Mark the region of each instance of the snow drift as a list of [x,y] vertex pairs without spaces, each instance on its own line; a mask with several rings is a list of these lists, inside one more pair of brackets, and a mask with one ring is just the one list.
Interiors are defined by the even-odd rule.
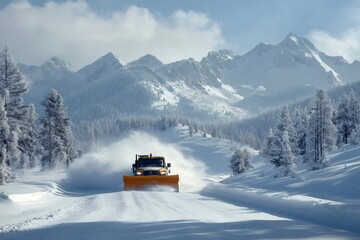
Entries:
[[188,154],[181,151],[179,147],[173,144],[162,143],[158,138],[144,132],[134,132],[122,139],[108,146],[97,147],[97,150],[85,155],[72,164],[68,172],[68,177],[61,183],[64,190],[72,192],[82,191],[95,192],[104,192],[119,191],[123,189],[122,175],[132,175],[131,168],[135,158],[135,154],[151,154],[164,156],[172,165],[171,174],[179,174],[180,178],[180,191],[190,192],[199,190],[205,186],[204,178],[205,174],[205,165]]

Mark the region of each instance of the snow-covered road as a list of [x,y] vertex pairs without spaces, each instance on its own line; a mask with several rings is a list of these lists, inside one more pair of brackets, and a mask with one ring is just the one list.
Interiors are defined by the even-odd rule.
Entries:
[[[157,138],[144,134],[134,134],[117,143],[86,156],[74,163],[69,170],[44,172],[37,169],[25,171],[18,176],[17,181],[0,187],[0,240],[17,239],[37,240],[42,239],[62,240],[67,239],[171,239],[335,239],[360,239],[360,204],[359,200],[360,160],[360,147],[348,147],[329,156],[330,167],[315,172],[299,168],[297,177],[277,179],[272,176],[273,168],[259,158],[253,160],[254,169],[244,174],[225,179],[222,183],[217,182],[228,173],[227,164],[231,143],[226,140],[220,140],[198,136],[188,138],[183,134],[167,132]],[[122,175],[127,173],[133,160],[128,158],[136,151],[139,139],[144,141],[143,147],[145,152],[155,151],[171,157],[174,168],[172,173],[180,175],[180,192],[154,191],[122,191]]]
[[[10,194],[5,202],[0,204],[0,210],[4,213],[0,222],[1,239],[120,239],[140,238],[151,239],[183,239],[187,237],[191,239],[277,239],[281,238],[292,239],[353,239],[359,236],[353,233],[337,230],[307,222],[292,219],[285,216],[280,217],[275,213],[270,214],[255,208],[251,208],[234,203],[239,195],[234,195],[229,200],[229,191],[221,192],[222,187],[211,186],[201,194],[197,193],[185,193],[146,191],[136,191],[85,194],[87,193],[67,193],[62,191],[57,184],[50,184],[43,185],[35,185],[39,190],[33,193]],[[5,211],[10,207],[17,211]]]

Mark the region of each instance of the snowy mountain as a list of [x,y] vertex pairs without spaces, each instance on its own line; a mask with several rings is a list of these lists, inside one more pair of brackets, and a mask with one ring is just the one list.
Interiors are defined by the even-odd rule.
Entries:
[[71,65],[60,59],[54,56],[40,66],[36,66],[32,65],[30,66],[19,63],[18,66],[20,70],[23,74],[30,88],[29,93],[25,97],[26,102],[34,103],[38,110],[39,108],[39,104],[43,97],[45,97],[49,90],[66,79],[74,74]]
[[142,57],[137,60],[134,61],[127,64],[128,67],[137,66],[141,66],[146,67],[152,70],[158,69],[159,68],[163,66],[164,64],[154,56],[149,54],[146,55]]
[[77,79],[77,81],[79,81],[83,80],[88,81],[98,80],[102,78],[106,78],[109,74],[112,74],[118,71],[123,69],[124,67],[121,63],[118,57],[113,54],[113,53],[110,52],[105,55],[101,57],[94,62],[84,67],[77,72],[76,72],[72,78]]
[[43,64],[44,65],[38,66],[29,66],[22,64],[18,64],[19,67],[21,72],[25,74],[26,78],[33,84],[40,82],[43,84],[43,81],[53,81],[60,80],[72,74],[73,72],[71,65],[60,59],[54,56]]
[[321,52],[307,39],[290,33],[283,41],[276,45],[261,43],[245,55],[236,57],[233,68],[222,71],[222,78],[224,82],[234,87],[241,95],[245,96],[246,100],[239,106],[254,106],[253,102],[272,107],[270,103],[276,104],[280,98],[282,102],[296,99],[313,93],[315,89],[328,89],[348,83],[360,80],[360,63],[357,61],[351,64],[341,57],[331,57]]
[[154,56],[148,54],[128,64],[122,64],[118,57],[111,53],[106,54],[94,62],[75,72],[64,62],[54,57],[39,67],[20,65],[21,70],[32,85],[27,100],[37,104],[50,88],[56,88],[63,96],[73,119],[76,121],[109,117],[114,118],[125,115],[149,115],[169,114],[184,115],[190,117],[214,117],[241,118],[289,101],[294,101],[314,93],[317,88],[327,89],[360,80],[360,62],[356,61],[351,64],[341,57],[332,57],[320,52],[308,39],[290,33],[283,41],[276,45],[261,43],[244,55],[239,56],[228,50],[221,50],[217,52],[211,52],[199,62],[191,58],[167,64],[164,64]]

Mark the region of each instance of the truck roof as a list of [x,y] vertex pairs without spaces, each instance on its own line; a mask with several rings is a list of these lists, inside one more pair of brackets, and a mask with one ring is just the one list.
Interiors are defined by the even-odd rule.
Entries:
[[142,158],[141,159],[147,158],[150,159],[157,158],[164,159],[164,157],[163,156],[159,156],[145,155],[138,155],[138,159]]

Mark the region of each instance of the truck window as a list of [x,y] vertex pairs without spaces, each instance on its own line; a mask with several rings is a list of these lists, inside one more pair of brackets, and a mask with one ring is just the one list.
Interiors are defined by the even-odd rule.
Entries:
[[150,158],[146,159],[139,159],[138,162],[138,166],[141,167],[164,167],[164,160],[159,158]]

